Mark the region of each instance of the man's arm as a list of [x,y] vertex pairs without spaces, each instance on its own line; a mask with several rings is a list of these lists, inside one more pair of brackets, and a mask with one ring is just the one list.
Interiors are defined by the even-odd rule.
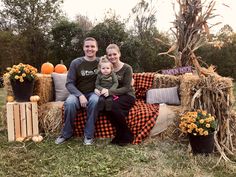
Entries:
[[69,93],[74,95],[78,97],[82,95],[81,91],[76,87],[77,77],[77,66],[83,61],[79,58],[77,59],[76,59],[71,62],[67,76],[66,88],[68,89]]

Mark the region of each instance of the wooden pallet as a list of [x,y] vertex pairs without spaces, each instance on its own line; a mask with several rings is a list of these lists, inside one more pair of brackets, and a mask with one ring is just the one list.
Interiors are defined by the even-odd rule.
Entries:
[[14,141],[18,138],[25,138],[34,136],[39,134],[38,121],[38,111],[37,102],[10,102],[8,103],[7,104],[7,119],[8,137],[8,141]]

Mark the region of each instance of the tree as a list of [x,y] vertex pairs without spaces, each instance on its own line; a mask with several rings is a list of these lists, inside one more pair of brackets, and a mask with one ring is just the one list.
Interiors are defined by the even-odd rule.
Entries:
[[66,65],[69,66],[71,60],[77,57],[78,56],[83,55],[83,52],[82,47],[85,34],[85,32],[83,31],[78,23],[68,21],[67,19],[62,19],[61,21],[56,24],[55,25],[52,29],[51,33],[52,37],[52,41],[51,48],[52,52],[50,56],[50,58],[54,58],[54,62],[55,64],[60,62],[60,60],[63,60]]
[[112,17],[104,19],[104,21],[96,25],[92,30],[87,33],[87,36],[91,36],[96,38],[98,42],[99,48],[98,55],[104,55],[106,51],[105,50],[108,45],[112,43],[116,43],[118,46],[122,46],[122,45],[128,36],[128,35],[125,31],[125,24],[120,21],[117,16],[112,16]]
[[131,64],[136,72],[142,72],[147,71],[145,72],[157,71],[161,69],[168,68],[171,66],[171,61],[168,60],[166,56],[159,56],[158,58],[158,53],[162,50],[166,50],[167,46],[162,43],[159,43],[155,38],[160,38],[166,42],[170,40],[163,34],[159,33],[155,26],[156,22],[156,11],[153,5],[154,1],[150,0],[146,1],[142,0],[132,9],[132,14],[130,20],[134,20],[132,22],[133,25],[130,30],[128,39],[127,39],[122,47],[122,53],[125,57],[126,62]]
[[0,28],[3,32],[7,30],[20,38],[24,39],[25,43],[24,47],[27,51],[27,53],[22,59],[21,57],[21,62],[28,62],[33,65],[39,68],[41,64],[47,60],[49,39],[47,36],[53,23],[57,20],[60,13],[60,4],[64,1],[60,0],[2,0],[3,7],[0,11]]

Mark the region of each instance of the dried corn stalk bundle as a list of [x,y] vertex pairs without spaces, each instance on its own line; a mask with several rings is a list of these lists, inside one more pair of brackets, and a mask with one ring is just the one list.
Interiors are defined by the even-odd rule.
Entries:
[[[175,63],[175,67],[188,66],[194,66],[197,71],[199,75],[207,75],[213,72],[212,67],[207,69],[203,67],[199,64],[200,57],[195,55],[195,51],[202,46],[208,41],[211,40],[211,37],[209,29],[218,24],[218,23],[210,25],[207,21],[217,16],[213,14],[215,4],[215,0],[211,0],[207,5],[206,1],[196,0],[179,0],[177,1],[179,8],[175,15],[176,18],[173,24],[174,27],[170,29],[173,33],[176,40],[174,44],[170,45],[171,46],[167,52],[163,52],[158,55],[167,55],[174,59]],[[162,42],[164,42],[159,39],[155,39]]]
[[179,86],[180,82],[180,81],[178,76],[171,75],[155,74],[154,79],[153,87],[156,88],[166,88],[170,87]]
[[50,74],[37,74],[38,78],[38,79],[35,83],[35,91],[34,91],[36,95],[37,95],[41,98],[40,99],[38,103],[40,105],[48,102],[53,101],[54,97],[54,93],[53,93],[54,91],[53,82],[52,78]]
[[221,153],[221,157],[229,161],[229,160],[225,153],[229,154],[233,154],[233,151],[235,151],[234,144],[236,136],[231,132],[235,132],[235,128],[236,120],[232,113],[233,103],[234,103],[233,88],[233,83],[231,78],[227,78],[214,75],[209,75],[208,77],[204,77],[200,78],[200,82],[194,86],[195,92],[192,98],[191,105],[191,109],[195,110],[196,109],[201,109],[205,110],[215,116],[218,121],[218,126],[217,135],[215,139],[216,143],[217,150]]
[[40,106],[39,107],[39,123],[40,131],[42,131],[46,133],[58,133],[60,130],[62,126],[62,110],[63,102],[49,102]]

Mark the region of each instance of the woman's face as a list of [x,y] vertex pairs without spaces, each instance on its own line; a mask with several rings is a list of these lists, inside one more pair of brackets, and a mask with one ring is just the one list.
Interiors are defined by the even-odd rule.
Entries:
[[108,49],[107,52],[107,56],[109,61],[113,64],[118,63],[120,60],[120,54],[116,49],[112,48],[110,49]]

